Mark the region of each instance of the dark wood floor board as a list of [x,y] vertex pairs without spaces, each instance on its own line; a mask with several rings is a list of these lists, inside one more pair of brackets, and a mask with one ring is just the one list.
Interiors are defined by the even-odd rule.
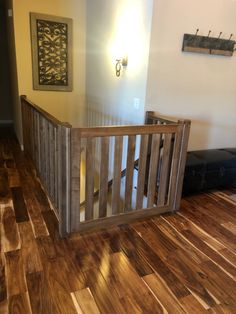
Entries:
[[41,237],[37,237],[36,240],[42,264],[45,265],[47,265],[48,261],[52,259],[56,259],[57,257],[57,255],[56,248],[55,248],[53,240],[48,236],[43,236]]
[[41,214],[40,209],[40,208],[35,200],[33,196],[30,200],[26,200],[27,208],[31,223],[32,223],[33,230],[35,237],[39,237],[48,236],[49,234],[46,224]]
[[[209,193],[208,192],[208,197],[212,198],[217,201],[217,203],[221,205],[224,209],[226,211],[230,214],[230,211],[233,217],[236,217],[235,208],[236,210],[236,201],[234,200],[230,197],[232,194],[236,194],[236,189],[231,189],[233,190],[217,191]],[[229,205],[230,203],[231,205],[231,209],[235,209],[232,211],[230,210]]]
[[34,181],[35,195],[38,202],[40,206],[41,211],[43,211],[50,210],[51,208],[47,197],[39,180],[37,179],[35,180]]
[[127,238],[124,231],[117,227],[118,228],[112,228],[109,232],[105,231],[104,230],[101,234],[102,238],[108,243],[108,247],[110,247],[113,253],[121,252],[122,251],[128,258],[133,267],[136,271],[141,277],[150,274],[154,272],[153,270],[148,264],[137,252],[136,248],[135,239],[131,241]]
[[221,249],[219,250],[219,254],[221,255],[229,262],[235,267],[236,267],[236,254],[226,248]]
[[86,283],[84,274],[81,270],[79,266],[76,262],[76,259],[73,253],[69,253],[69,257],[68,255],[63,261],[64,265],[63,269],[64,268],[67,275],[67,279],[69,284],[69,291],[72,292],[77,291],[81,289],[85,289],[86,287]]
[[23,261],[22,254],[20,250],[16,250],[18,251],[13,251],[5,253],[6,263],[5,272],[6,276],[7,292],[8,297],[15,295],[21,294],[27,292],[26,282],[23,265]]
[[88,288],[86,289],[82,289],[73,293],[74,296],[76,301],[78,304],[82,313],[87,314],[100,314],[100,312],[90,290]]
[[168,216],[166,215],[162,217],[165,220],[175,228],[178,232],[182,232],[184,230],[189,230],[196,236],[204,242],[206,243],[217,251],[220,250],[224,249],[227,247],[225,245],[221,243],[214,237],[202,229],[196,224],[185,216],[183,216],[182,211],[181,211],[177,213],[177,215]]
[[8,178],[8,174],[6,169],[4,168],[0,168],[0,201],[1,203],[5,201],[7,200],[5,199],[9,199],[10,195],[10,191]]
[[236,202],[229,198],[231,194],[235,194],[236,190],[214,191],[200,195],[188,196],[182,200],[180,212],[174,214],[170,213],[141,222],[124,225],[84,235],[74,234],[64,240],[59,237],[57,218],[37,176],[31,160],[21,150],[15,138],[11,135],[3,137],[0,130],[0,250],[0,314],[19,314],[96,313],[143,313],[147,314],[158,313],[187,313],[192,314],[205,313],[236,314]]
[[7,309],[9,309],[8,305],[8,301],[6,300],[1,302],[0,303],[0,313],[3,314],[9,314],[9,310]]
[[56,260],[52,260],[47,263],[47,267],[44,270],[45,277],[51,294],[54,305],[56,309],[56,313],[77,313],[72,299],[70,293],[70,286],[68,281],[67,272],[66,272],[61,258],[57,258]]
[[128,227],[126,227],[125,230],[126,237],[131,241],[134,241],[136,245],[136,249],[138,254],[150,265],[155,272],[159,274],[160,277],[162,277],[170,288],[173,293],[177,298],[181,298],[190,294],[188,290],[179,280],[174,274],[162,260],[151,248],[135,231]]
[[21,241],[21,248],[23,261],[24,269],[25,273],[32,273],[42,271],[42,266],[40,257],[38,249],[32,229],[31,223],[29,222],[18,223],[20,233]]
[[207,262],[202,263],[202,269],[205,269],[205,273],[208,275],[208,279],[210,277],[218,286],[220,292],[221,290],[223,294],[228,295],[230,299],[231,298],[234,305],[236,306],[236,297],[235,299],[236,293],[236,281],[231,278],[226,274],[224,272],[220,271],[219,267],[216,265],[211,261],[207,261]]
[[152,247],[152,248],[156,253],[158,250],[158,255],[163,259],[164,259],[168,256],[169,252],[173,252],[177,250],[178,247],[163,234],[155,225],[150,219],[149,221],[143,222],[139,222],[132,225],[132,226],[137,233],[141,236],[148,245]]
[[30,305],[28,293],[22,293],[20,294],[11,296],[9,299],[9,314],[23,314],[21,313],[28,314],[32,314],[32,313]]
[[160,217],[158,217],[153,219],[153,221],[157,227],[162,233],[174,243],[178,246],[178,249],[180,249],[184,251],[186,255],[187,255],[197,263],[200,263],[208,259],[208,257],[195,247],[194,247],[190,241],[183,236],[181,232],[179,232],[175,229],[173,225],[170,225],[167,221]]
[[53,240],[58,241],[60,237],[59,234],[58,221],[55,214],[53,210],[49,210],[47,211],[43,211],[42,214],[43,217],[47,227],[47,229],[52,239],[55,239]]
[[12,197],[15,214],[16,220],[17,222],[21,222],[28,221],[29,219],[29,218],[23,195],[23,193],[21,187],[13,187],[15,188],[11,188]]
[[209,312],[207,313],[214,314],[230,314],[234,313],[234,310],[232,313],[232,309],[230,309],[230,307],[228,305],[224,304],[225,305],[220,304],[216,306],[215,306],[207,311]]
[[[128,296],[134,300],[138,305],[144,313],[164,313],[164,308],[160,305],[160,301],[155,298],[146,285],[143,284],[143,282],[136,272],[135,272],[126,256],[122,253],[116,253],[112,254],[110,260],[109,271],[113,273],[115,281],[120,283],[119,290],[123,291],[123,294]],[[105,279],[109,282],[109,275],[107,276],[105,267],[101,271]]]
[[[201,276],[206,276],[204,273],[204,269],[200,269],[198,265],[190,257],[186,258],[186,254],[184,254],[179,250],[175,250],[177,251],[172,252],[167,256],[166,260],[166,264],[184,285],[185,285],[198,296],[200,300],[202,300],[206,307],[210,307],[215,305],[214,300],[208,292],[205,285],[205,281],[201,280]],[[145,230],[141,231],[143,239],[145,239],[145,233],[144,235]],[[207,288],[211,288],[210,283]],[[152,245],[152,249],[156,247]],[[149,239],[146,240],[150,243]]]
[[205,309],[203,305],[201,305],[197,299],[191,294],[190,295],[185,297],[180,300],[182,306],[186,312],[190,314],[195,313],[199,314],[208,313],[209,309],[207,310]]
[[[192,258],[200,263],[209,259],[211,260],[219,266],[220,266],[222,270],[232,275],[231,276],[236,278],[236,267],[235,267],[217,251],[210,246],[190,230],[185,229],[179,232],[183,236],[181,240],[182,244],[182,248],[186,251],[186,255],[190,253]],[[157,218],[153,221],[159,221],[158,227],[170,237],[174,241],[179,241],[179,237],[177,232],[173,232],[173,228],[171,231],[171,226],[167,224],[163,218]],[[186,239],[184,242],[182,239]],[[196,256],[199,258],[194,258]],[[201,259],[198,257],[201,256]],[[164,223],[161,222],[164,221]],[[191,248],[192,245],[192,250]]]
[[221,225],[225,228],[227,229],[235,235],[236,235],[236,224],[229,221],[221,224]]
[[6,168],[11,168],[12,169],[16,167],[14,160],[15,159],[10,158],[5,160],[5,164]]
[[204,231],[209,233],[212,237],[214,237],[226,246],[230,248],[234,251],[236,252],[236,236],[231,232],[222,226],[210,217],[210,216],[199,211],[191,205],[189,203],[188,205],[184,204],[183,206],[182,204],[182,209],[181,213],[184,217],[185,216],[201,227]]
[[[195,272],[195,276],[197,280],[204,288],[212,298],[215,302],[216,303],[210,307],[213,307],[220,302],[223,304],[226,303],[230,305],[233,309],[235,306],[235,302],[229,293],[225,292],[225,285],[222,285],[222,280],[218,277],[217,272],[224,273],[211,261],[206,261],[199,265],[197,265],[190,260],[184,254],[181,258],[183,263],[189,265],[189,267]],[[202,300],[206,307],[208,307],[209,303],[207,299],[201,298],[200,294],[196,292],[197,285],[192,290],[190,285],[189,288],[195,296],[200,301]],[[209,267],[213,265],[215,273],[206,269],[205,264],[210,262]],[[230,280],[232,285],[232,279],[225,273],[225,280]],[[180,259],[177,254],[176,258],[179,263]],[[180,267],[177,269],[181,269],[181,265]]]
[[[187,253],[179,247],[176,246],[174,250],[172,248],[174,247],[174,243],[171,243],[170,239],[161,234],[160,229],[157,233],[157,228],[153,228],[154,223],[150,222],[145,223],[139,223],[139,225],[136,224],[136,230],[141,233],[142,238],[144,239],[161,258],[185,286],[192,290],[210,306],[214,305],[214,302],[211,297],[206,290],[201,284],[198,279],[193,268],[194,263],[191,264],[191,266],[185,263],[181,257]],[[145,225],[146,229],[142,227]],[[178,258],[175,257],[178,255]]]
[[136,244],[135,246],[135,242],[131,241],[125,237],[125,236],[122,231],[121,234],[121,246],[122,252],[126,255],[130,262],[133,267],[139,275],[141,277],[151,274],[154,272],[152,268],[150,266],[142,256],[138,254]]
[[149,274],[151,275],[144,276],[143,279],[149,288],[152,292],[157,298],[169,314],[178,314],[185,313],[184,309],[179,302],[179,300],[173,295],[171,291],[163,281],[162,279],[155,274]]
[[171,254],[168,259],[167,264],[169,267],[183,284],[195,295],[202,304],[204,304],[205,308],[209,308],[216,305],[215,301],[211,293],[209,293],[201,279],[201,276],[206,276],[203,269],[200,268],[193,260],[185,259],[185,255],[177,251],[175,254]]
[[125,313],[125,309],[123,304],[120,302],[119,297],[115,291],[111,289],[104,278],[99,270],[96,271],[95,269],[91,269],[85,272],[85,274],[86,282],[101,313],[107,314],[114,313]]
[[16,224],[16,220],[13,208],[9,206],[1,206],[1,248],[3,252],[15,251],[16,250],[20,249],[21,245],[20,237],[19,234],[18,225]]
[[16,187],[20,187],[21,185],[19,174],[16,168],[10,168],[8,169],[7,169],[9,185],[10,188]]
[[[221,205],[220,199],[216,200],[213,198],[205,194],[201,195],[192,197],[190,201],[192,205],[194,205],[200,212],[207,213],[214,221],[216,218],[215,211],[218,210],[217,219],[217,223],[221,224],[230,221],[234,223],[236,223],[236,215],[232,214],[232,210],[228,210],[230,209],[222,204]],[[188,204],[187,200],[183,200],[182,203],[187,202],[187,205]]]
[[222,270],[227,272],[229,274],[234,278],[236,278],[236,267],[235,267],[224,258],[217,252],[210,247],[204,242],[193,234],[190,230],[187,230],[182,233],[185,238],[189,241],[202,252],[211,260],[216,264],[221,267]]
[[111,251],[110,248],[106,245],[102,247],[95,244],[95,242],[99,242],[96,236],[91,238],[92,237],[87,236],[87,237],[81,239],[80,242],[80,247],[77,247],[75,254],[76,260],[79,267],[82,271],[88,271],[91,269],[97,269],[101,265],[102,261],[107,255],[108,258]]
[[5,266],[2,264],[0,264],[0,303],[5,301],[7,298],[7,292],[6,283]]
[[39,314],[44,313],[42,314],[47,314],[56,313],[56,309],[54,304],[52,300],[52,298],[49,287],[43,272],[37,272],[33,273],[28,273],[26,276],[27,282],[27,286],[29,293],[30,302],[32,311],[32,313]]

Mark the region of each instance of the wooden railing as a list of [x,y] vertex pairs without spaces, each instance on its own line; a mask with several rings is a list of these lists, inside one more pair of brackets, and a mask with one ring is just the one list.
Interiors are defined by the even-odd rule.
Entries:
[[[177,122],[167,121],[161,121],[157,123],[157,116],[153,121],[154,113],[148,113],[146,119],[147,125],[131,126],[112,126],[89,128],[73,128],[56,120],[22,96],[24,144],[26,150],[32,158],[34,162],[41,180],[58,211],[60,231],[61,236],[75,232],[83,232],[89,230],[104,228],[165,212],[178,210],[180,203],[190,124],[189,120],[181,120]],[[138,159],[138,166],[136,171],[135,164]]]
[[21,96],[22,112],[22,122],[23,132],[24,150],[31,158],[37,171],[37,173],[54,207],[56,213],[59,219],[60,234],[66,234],[68,227],[68,215],[70,211],[70,138],[71,126],[67,123],[63,123],[58,120],[36,105],[27,99],[26,96]]

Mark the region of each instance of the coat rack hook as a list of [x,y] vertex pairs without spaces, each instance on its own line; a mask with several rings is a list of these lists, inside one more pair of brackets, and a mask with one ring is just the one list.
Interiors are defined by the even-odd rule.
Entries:
[[233,32],[230,36],[229,40],[231,40],[232,36],[233,38]]
[[209,37],[211,32],[211,31],[210,29],[207,37]]
[[222,33],[221,31],[218,37],[219,40],[220,38],[222,34]]
[[196,37],[199,31],[199,29],[197,29],[195,35]]

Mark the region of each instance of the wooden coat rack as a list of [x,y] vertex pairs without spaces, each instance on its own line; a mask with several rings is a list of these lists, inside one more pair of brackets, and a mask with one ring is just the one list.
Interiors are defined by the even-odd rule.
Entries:
[[197,35],[198,31],[198,29],[196,33],[197,34],[184,34],[183,41],[182,51],[189,52],[201,53],[214,55],[231,56],[232,56],[234,51],[235,41],[231,39],[233,35],[232,33],[230,37],[229,39],[224,39],[220,38],[222,31],[219,35],[219,37],[210,37],[210,35],[211,31],[210,30],[208,36],[203,36]]

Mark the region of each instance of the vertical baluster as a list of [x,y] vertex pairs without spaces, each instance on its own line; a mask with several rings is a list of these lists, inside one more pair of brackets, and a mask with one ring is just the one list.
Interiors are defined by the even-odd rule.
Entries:
[[54,187],[55,191],[55,202],[57,210],[58,208],[58,126],[54,126],[54,130],[53,128],[54,134],[54,140],[55,138],[54,145],[54,149],[55,153],[54,157],[55,171],[55,182]]
[[108,177],[109,157],[109,137],[102,137],[101,140],[101,156],[100,171],[100,175],[99,196],[99,217],[106,217],[107,215],[107,205],[108,185]]
[[165,134],[164,137],[164,139],[162,159],[161,169],[159,187],[158,194],[158,198],[157,205],[160,206],[164,206],[166,199],[167,186],[169,179],[170,156],[171,150],[171,142],[172,134]]
[[134,135],[128,137],[128,147],[127,154],[126,173],[125,192],[125,201],[124,208],[125,212],[128,211],[130,211],[132,208],[132,200],[133,182],[134,164],[135,152],[136,136]]
[[50,170],[50,166],[49,149],[49,145],[50,141],[49,134],[49,130],[48,125],[49,127],[49,123],[45,118],[45,186],[47,190],[48,193],[50,193],[50,178],[49,174]]
[[159,162],[160,146],[160,141],[161,135],[159,134],[153,134],[152,136],[151,151],[148,180],[148,191],[147,195],[148,201],[147,206],[148,208],[153,207],[155,196],[157,184],[157,174]]
[[115,143],[114,162],[114,169],[113,182],[112,201],[112,214],[116,214],[120,212],[120,194],[121,174],[121,164],[122,160],[123,142],[123,137],[121,136],[116,136],[115,139]]
[[78,230],[79,225],[80,221],[80,176],[81,150],[81,138],[80,134],[79,129],[73,129],[72,127],[71,134],[71,227],[72,231],[74,231]]
[[40,135],[41,137],[39,129],[40,128],[39,123],[39,116],[38,112],[35,111],[35,117],[36,125],[35,123],[36,130],[35,128],[36,142],[36,168],[38,172],[39,172],[41,160],[40,157]]
[[54,138],[53,126],[50,122],[48,125],[48,133],[49,137],[48,141],[49,145],[48,147],[49,151],[49,165],[50,163],[49,170],[49,192],[51,199],[52,197],[53,203],[55,200],[54,190],[55,178],[55,173],[54,154],[54,143],[55,139]]
[[136,204],[136,208],[137,210],[142,208],[143,206],[143,202],[145,183],[146,165],[147,155],[148,143],[148,139],[149,135],[142,135],[141,138],[140,150],[138,168],[138,180],[137,191]]
[[173,204],[172,211],[178,210],[180,206],[180,203],[182,195],[182,191],[184,176],[186,160],[187,156],[188,140],[189,138],[191,121],[189,120],[179,120],[178,123],[182,125],[181,142],[180,154],[179,159],[178,170],[176,182],[176,187],[175,198]]
[[86,158],[86,177],[85,198],[85,220],[88,220],[93,219],[94,215],[93,211],[94,205],[94,151],[95,153],[94,144],[94,140],[93,138],[89,138],[87,139]]
[[58,125],[58,148],[59,152],[58,157],[58,172],[59,178],[58,182],[59,198],[59,231],[61,236],[65,236],[67,233],[71,232],[71,190],[71,162],[70,164],[71,158],[71,129],[63,125]]

